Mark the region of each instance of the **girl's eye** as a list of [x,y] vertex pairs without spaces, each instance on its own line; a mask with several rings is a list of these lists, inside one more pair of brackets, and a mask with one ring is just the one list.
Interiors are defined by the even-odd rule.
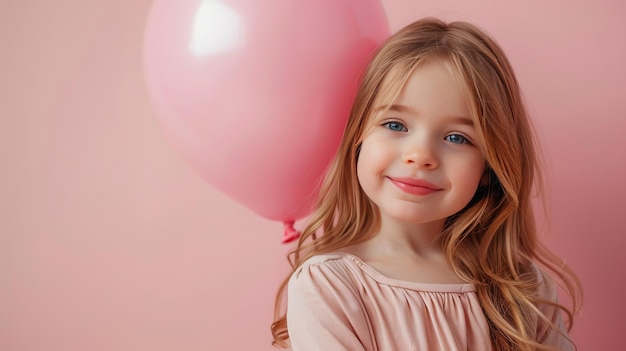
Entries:
[[394,131],[401,131],[403,132],[408,131],[406,127],[401,123],[400,122],[396,122],[390,121],[392,122],[387,122],[382,125],[388,129]]
[[444,138],[445,140],[455,144],[469,144],[469,143],[468,139],[461,135],[457,134],[453,134],[449,135]]

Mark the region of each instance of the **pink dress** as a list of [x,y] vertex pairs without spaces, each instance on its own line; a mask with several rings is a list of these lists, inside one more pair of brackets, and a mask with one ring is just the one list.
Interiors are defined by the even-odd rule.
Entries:
[[[393,279],[383,275],[353,255],[345,253],[335,253],[315,256],[305,262],[291,277],[288,287],[287,323],[292,351],[335,350],[399,351],[404,350],[452,351],[461,350],[491,350],[488,324],[481,308],[474,286],[470,284],[427,284]],[[574,350],[573,345],[559,333],[538,335],[542,343],[558,347],[562,350]],[[544,292],[556,300],[556,288],[545,283]],[[562,327],[559,313],[552,311],[549,315]]]

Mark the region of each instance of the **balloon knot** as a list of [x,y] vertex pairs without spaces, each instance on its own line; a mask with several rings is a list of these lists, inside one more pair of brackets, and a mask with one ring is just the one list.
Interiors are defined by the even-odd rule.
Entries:
[[289,243],[299,238],[301,234],[300,232],[296,230],[293,226],[294,225],[294,221],[285,221],[283,222],[284,228],[284,232],[282,240],[282,243],[285,244]]

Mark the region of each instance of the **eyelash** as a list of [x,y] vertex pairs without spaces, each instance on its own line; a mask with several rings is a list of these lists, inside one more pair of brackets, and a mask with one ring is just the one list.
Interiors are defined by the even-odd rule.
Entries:
[[[447,135],[444,139],[444,140],[448,141],[454,144],[462,145],[463,144],[467,144],[472,145],[471,141],[466,137],[462,135],[457,133]],[[391,131],[398,132],[404,132],[408,131],[408,130],[404,124],[400,122],[396,121],[387,121],[389,122],[382,123],[382,126]],[[461,138],[461,142],[454,142],[450,139],[451,137],[456,137]],[[401,128],[402,129],[396,129],[392,128],[392,125],[394,125]]]
[[[450,134],[445,137],[444,140],[448,141],[454,144],[471,144],[471,142],[469,140],[469,139],[462,135],[458,134]],[[450,140],[450,137],[458,137],[462,139],[461,142],[454,142]]]
[[[381,125],[392,131],[408,131],[408,130],[404,124],[400,122],[396,121],[389,121],[384,123]],[[391,125],[396,125],[401,127],[401,130],[393,129],[392,130]]]

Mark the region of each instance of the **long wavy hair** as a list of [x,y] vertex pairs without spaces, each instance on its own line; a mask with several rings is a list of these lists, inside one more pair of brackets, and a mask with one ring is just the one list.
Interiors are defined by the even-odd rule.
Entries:
[[[345,247],[368,239],[379,229],[380,219],[378,209],[361,190],[357,177],[356,167],[363,133],[374,113],[374,107],[395,100],[414,69],[426,59],[435,57],[450,62],[467,99],[478,137],[478,143],[486,159],[488,183],[479,187],[474,197],[463,210],[447,219],[441,238],[446,256],[453,269],[461,278],[474,285],[489,326],[492,345],[497,350],[552,350],[537,340],[539,332],[558,328],[538,307],[548,305],[564,313],[570,329],[581,298],[580,283],[570,268],[539,242],[531,202],[533,196],[540,192],[542,176],[539,168],[536,142],[515,75],[507,58],[497,43],[474,25],[464,22],[445,23],[437,19],[427,18],[410,24],[388,39],[378,52],[365,71],[337,153],[326,174],[315,209],[295,248],[288,257],[294,271],[312,255],[340,250]],[[541,298],[539,292],[542,271],[535,268],[534,261],[553,272],[561,286],[571,297],[571,308]],[[271,328],[275,346],[285,347],[289,345],[284,296],[289,276],[279,288],[275,308],[275,320]]]

